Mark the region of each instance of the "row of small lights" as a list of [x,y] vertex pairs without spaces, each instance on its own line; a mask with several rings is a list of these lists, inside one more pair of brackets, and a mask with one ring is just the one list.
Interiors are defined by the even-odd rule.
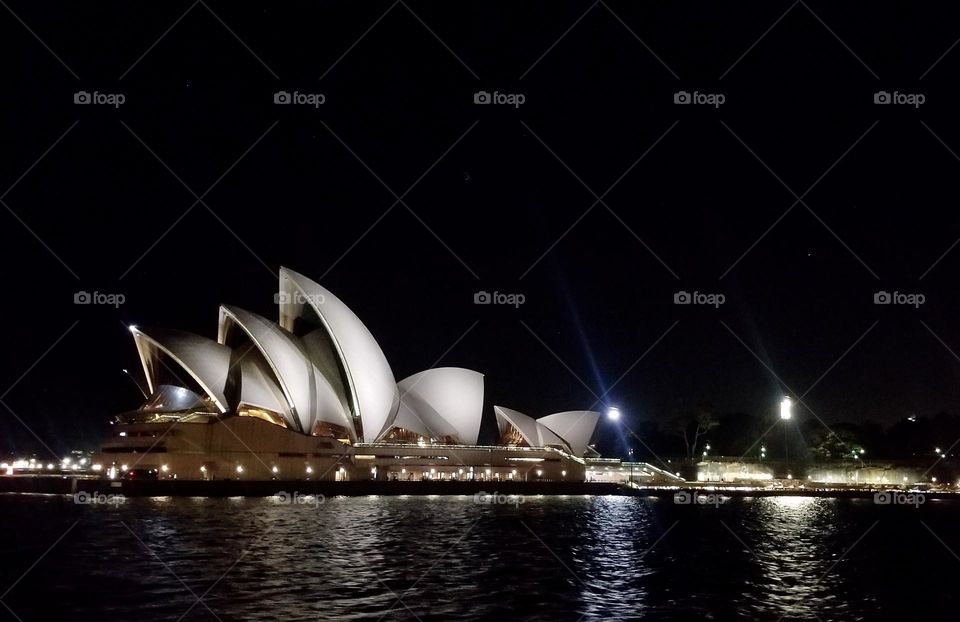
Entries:
[[[43,468],[43,464],[38,464],[34,458],[30,460],[17,460],[11,464],[4,462],[0,464],[0,470],[6,471],[9,476],[13,469],[28,469]],[[61,464],[62,468],[70,468],[77,470],[86,464],[87,460],[83,459],[71,465],[69,459],[65,459]],[[245,471],[243,465],[238,465],[234,468],[239,475]],[[163,464],[160,469],[164,474],[170,471],[169,465]],[[91,469],[99,472],[103,468],[101,464],[94,464]],[[314,472],[313,466],[307,465],[305,471],[308,475]],[[52,471],[55,467],[54,463],[48,463],[45,468]],[[270,471],[274,474],[279,473],[279,467],[273,466]],[[122,464],[120,470],[124,472],[128,470],[128,464]],[[200,473],[207,473],[207,467],[201,464]],[[509,475],[513,476],[517,475],[517,470],[513,469]],[[542,476],[542,469],[536,470],[537,476]],[[492,473],[491,469],[486,469],[484,474],[488,475]],[[463,469],[458,469],[458,475],[464,475]],[[430,469],[431,475],[436,474],[436,469]],[[376,466],[370,470],[375,476]],[[406,469],[402,468],[400,472],[406,474]],[[339,472],[345,472],[345,468],[341,467]],[[566,477],[565,470],[560,473]]]
[[[513,469],[508,475],[511,479],[517,474],[517,470]],[[541,469],[537,469],[536,473],[538,477],[542,476],[543,472]],[[485,470],[485,475],[490,476],[492,472],[491,468]],[[436,475],[436,469],[430,468],[430,475]],[[371,473],[376,476],[376,467],[372,467]],[[464,472],[462,468],[458,470],[458,474],[463,476]],[[401,468],[401,474],[406,474],[406,468]],[[560,472],[562,476],[566,477],[566,471],[564,470]]]
[[[242,474],[245,468],[241,465],[235,467],[236,474]],[[304,470],[308,475],[314,472],[313,467],[308,465]],[[162,465],[160,470],[164,473],[169,473],[169,465]],[[120,470],[125,473],[128,469],[128,465],[122,463]],[[273,466],[270,471],[274,474],[279,473],[279,467]],[[205,465],[201,465],[200,469],[201,473],[206,473],[208,469]],[[541,469],[536,469],[537,477],[542,476],[543,472]],[[377,469],[374,466],[370,471],[375,477]],[[515,469],[510,472],[511,478],[517,474],[517,470]],[[93,467],[97,471],[101,470],[102,466],[98,464]],[[492,472],[491,469],[486,469],[485,474],[489,476]],[[436,474],[436,469],[432,468],[430,470],[431,475]],[[339,471],[345,474],[345,467],[340,467]],[[461,476],[465,472],[460,468],[458,472]],[[562,470],[561,475],[566,477],[566,471]],[[406,468],[402,468],[401,473],[407,473]],[[51,463],[48,468],[53,468]]]
[[[0,463],[0,471],[2,471],[7,475],[13,475],[15,469],[28,470],[43,469],[45,466],[34,458],[28,459],[19,459],[15,460],[11,463],[5,462]],[[75,462],[69,457],[63,459],[60,464],[61,470],[79,470],[87,465],[87,459],[83,458]],[[55,463],[50,462],[45,465],[46,470],[52,470],[56,467]],[[94,465],[94,469],[97,470],[98,465]]]

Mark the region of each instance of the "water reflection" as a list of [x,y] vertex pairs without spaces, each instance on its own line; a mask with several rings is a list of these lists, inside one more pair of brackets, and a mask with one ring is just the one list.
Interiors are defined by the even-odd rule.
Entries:
[[654,572],[646,558],[652,544],[651,537],[656,538],[656,532],[651,529],[652,513],[648,503],[641,499],[625,497],[598,497],[590,504],[585,531],[581,538],[585,542],[573,548],[574,558],[584,566],[589,582],[581,584],[580,598],[584,606],[579,612],[592,619],[621,619],[641,613],[647,606],[647,588],[640,579]]
[[758,603],[750,609],[757,613],[773,611],[790,617],[811,618],[823,610],[822,596],[830,585],[842,580],[841,575],[825,576],[837,555],[843,551],[831,535],[835,526],[835,500],[805,497],[766,497],[752,500],[744,532],[755,543],[753,559],[758,565],[763,575],[759,580],[767,591],[762,604]]
[[[175,620],[196,603],[195,593],[222,619],[411,620],[488,619],[575,620],[644,619],[866,619],[878,609],[910,619],[929,619],[950,597],[959,564],[920,523],[920,519],[954,550],[960,550],[956,526],[960,503],[949,501],[913,508],[879,507],[867,502],[794,497],[735,499],[720,505],[678,505],[667,499],[584,496],[528,498],[521,504],[477,504],[472,496],[328,498],[314,504],[278,503],[276,498],[203,499],[199,498],[130,499],[120,506],[77,505],[60,497],[1,496],[0,508],[9,532],[18,535],[5,544],[0,586],[15,586],[3,600],[23,619],[59,619],[67,609],[75,619]],[[75,522],[71,533],[18,582],[18,577]],[[184,620],[211,619],[210,612],[197,603]]]

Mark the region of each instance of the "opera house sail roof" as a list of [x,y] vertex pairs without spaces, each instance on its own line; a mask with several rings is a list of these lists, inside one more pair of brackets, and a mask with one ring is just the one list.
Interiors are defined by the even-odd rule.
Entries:
[[[484,404],[484,374],[457,367],[429,368],[397,382],[388,360],[369,330],[345,303],[314,281],[286,268],[279,269],[278,322],[233,305],[220,306],[217,340],[175,330],[130,327],[142,364],[150,394],[136,414],[141,420],[172,421],[209,421],[228,416],[253,416],[304,435],[330,436],[350,444],[422,442],[461,445],[478,445]],[[536,419],[497,405],[495,411],[502,444],[554,448],[582,457],[598,422],[598,412],[568,411]]]
[[536,419],[515,410],[496,405],[494,409],[500,434],[500,445],[518,445],[534,447],[556,447],[576,456],[584,456],[599,419],[599,413],[594,411],[570,411],[557,413]]

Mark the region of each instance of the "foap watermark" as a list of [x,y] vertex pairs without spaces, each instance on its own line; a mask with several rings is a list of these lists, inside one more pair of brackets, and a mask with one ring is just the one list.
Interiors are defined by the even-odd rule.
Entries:
[[902,93],[898,91],[891,92],[883,91],[876,91],[873,96],[874,105],[904,105],[911,106],[918,108],[925,103],[926,99],[925,94],[919,93]]
[[925,503],[926,499],[924,494],[919,492],[913,493],[907,493],[896,491],[885,491],[875,493],[873,498],[875,505],[911,505],[916,508]]
[[518,293],[511,293],[509,294],[496,291],[492,293],[485,291],[478,291],[473,294],[474,304],[483,305],[510,305],[517,308],[525,303],[525,295]]
[[724,304],[726,299],[724,294],[718,293],[707,293],[695,291],[691,293],[686,291],[682,291],[675,292],[673,298],[674,304],[681,305],[702,305],[713,306],[717,308]]
[[298,291],[292,292],[279,292],[274,294],[274,303],[277,304],[322,305],[325,301],[325,296],[322,294],[308,294]]
[[497,492],[489,493],[482,491],[474,493],[473,499],[475,504],[481,505],[514,505],[515,507],[525,503],[525,497],[521,494],[511,494],[509,495]]
[[84,505],[118,505],[124,503],[127,499],[121,494],[106,494],[95,491],[91,493],[86,491],[80,491],[73,494],[74,503]]
[[704,93],[697,91],[691,93],[686,91],[676,91],[673,96],[674,104],[681,105],[706,105],[718,108],[725,103],[726,99],[725,95],[721,93]]
[[83,91],[78,91],[73,94],[74,104],[81,105],[102,105],[111,106],[118,108],[125,103],[126,99],[125,95],[121,93],[102,93],[98,91],[91,92]]
[[121,293],[107,293],[95,291],[91,293],[86,291],[80,291],[74,292],[74,304],[81,305],[109,305],[117,308],[125,303],[125,295]]
[[913,306],[917,308],[925,303],[925,295],[918,293],[906,293],[895,291],[891,293],[886,291],[879,291],[874,293],[873,298],[874,305],[900,305]]
[[511,105],[518,108],[525,103],[526,99],[525,95],[521,93],[502,93],[496,90],[492,93],[485,91],[479,91],[473,94],[474,104],[483,105]]
[[673,499],[674,503],[678,505],[711,505],[716,508],[727,501],[727,498],[719,494],[713,493],[705,494],[682,490],[674,494]]
[[318,507],[326,502],[324,494],[304,494],[296,491],[292,492],[280,491],[275,495],[274,499],[277,504],[286,505],[310,507]]
[[324,94],[320,93],[302,93],[298,91],[291,92],[283,91],[276,91],[273,96],[274,104],[281,105],[301,105],[312,106],[317,109],[321,105],[325,104],[326,98]]

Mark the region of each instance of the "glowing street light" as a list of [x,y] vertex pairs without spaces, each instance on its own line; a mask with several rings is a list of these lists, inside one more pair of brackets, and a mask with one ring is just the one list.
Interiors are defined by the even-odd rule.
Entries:
[[789,396],[785,396],[780,403],[780,418],[784,423],[784,450],[786,459],[789,460],[789,446],[786,422],[792,418],[792,402]]
[[619,409],[615,406],[608,407],[607,416],[611,421],[618,421],[620,417],[620,413]]
[[783,420],[790,420],[792,417],[792,400],[788,397],[784,397],[780,404],[780,418]]

